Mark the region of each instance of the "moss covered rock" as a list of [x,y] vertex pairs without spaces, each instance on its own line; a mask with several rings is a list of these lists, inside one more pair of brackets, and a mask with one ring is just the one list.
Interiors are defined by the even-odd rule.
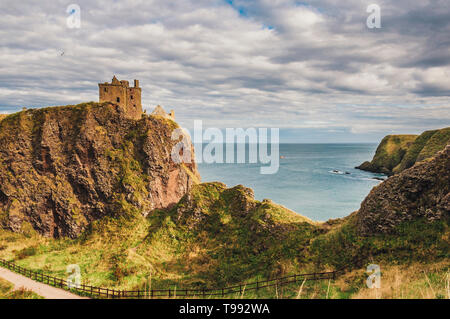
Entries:
[[426,131],[420,135],[389,135],[383,138],[377,149],[372,161],[366,161],[356,168],[363,170],[390,175],[398,173],[424,160],[431,158],[439,151],[443,150],[446,145],[450,143],[450,128]]
[[133,210],[145,215],[155,209],[175,205],[199,178],[195,163],[177,164],[171,160],[171,149],[178,141],[171,140],[171,132],[179,126],[173,121],[144,115],[140,120],[127,119],[120,108],[113,104],[84,103],[79,105],[25,110],[5,117],[0,123],[0,224],[14,231],[21,232],[31,225],[34,230],[46,236],[57,237],[63,236],[76,237],[94,220],[107,215],[126,214]]
[[180,201],[175,207],[168,211],[162,211],[157,215],[148,216],[152,225],[148,243],[150,247],[158,246],[163,234],[170,234],[170,240],[179,244],[176,264],[184,264],[184,271],[191,276],[192,284],[201,283],[208,285],[214,283],[223,285],[235,283],[254,278],[270,278],[295,272],[309,263],[311,259],[308,249],[311,240],[325,230],[321,225],[268,200],[258,201],[254,199],[253,190],[240,185],[230,188],[220,182],[195,185]]
[[364,170],[373,172],[377,172],[387,174],[391,174],[393,168],[397,166],[401,161],[403,157],[416,138],[416,135],[389,135],[383,138],[383,139],[377,148],[376,152],[371,162],[365,162],[356,168]]
[[450,214],[450,145],[434,157],[428,161],[420,163],[396,175],[391,177],[379,185],[373,188],[369,194],[362,203],[357,216],[358,231],[362,234],[387,233],[397,225],[402,222],[412,220],[423,217],[431,221],[440,219],[446,217]]

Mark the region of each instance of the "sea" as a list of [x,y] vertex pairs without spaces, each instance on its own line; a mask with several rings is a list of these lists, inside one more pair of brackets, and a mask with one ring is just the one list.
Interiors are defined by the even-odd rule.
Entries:
[[[359,209],[361,203],[373,187],[382,182],[376,178],[387,178],[383,175],[367,172],[353,168],[367,160],[371,160],[378,144],[279,144],[279,168],[276,174],[261,174],[260,171],[261,163],[241,163],[199,163],[198,168],[203,182],[219,181],[225,183],[229,187],[241,184],[254,190],[255,198],[259,200],[267,198],[315,221],[325,221],[329,219],[344,217]],[[246,147],[247,155],[249,147],[247,143]]]

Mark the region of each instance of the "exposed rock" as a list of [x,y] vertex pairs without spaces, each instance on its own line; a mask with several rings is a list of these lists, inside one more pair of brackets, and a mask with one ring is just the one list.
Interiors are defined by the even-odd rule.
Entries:
[[389,175],[392,174],[392,169],[400,163],[404,155],[417,136],[415,135],[389,135],[383,138],[383,139],[377,148],[376,152],[371,162],[366,161],[355,168],[367,171],[381,173]]
[[44,236],[58,237],[63,236],[76,237],[93,221],[104,216],[136,212],[145,215],[157,208],[164,208],[176,203],[199,179],[195,161],[190,164],[175,164],[170,156],[173,145],[179,141],[171,141],[172,130],[178,127],[174,121],[145,115],[139,120],[128,119],[121,108],[114,104],[87,103],[81,105],[27,110],[8,116],[0,122],[0,224],[19,233],[31,227]]
[[358,169],[378,173],[382,173],[388,175],[393,175],[413,166],[415,164],[432,157],[439,151],[443,149],[450,141],[450,127],[437,130],[425,131],[420,136],[414,135],[389,135],[383,138],[377,149],[372,161],[367,161],[356,167]]
[[444,150],[438,153],[433,158],[418,164],[396,175],[392,176],[378,186],[374,187],[370,193],[362,203],[359,211],[357,214],[357,226],[359,234],[366,235],[380,233],[389,233],[394,227],[402,222],[415,219],[420,217],[424,217],[430,221],[446,217],[450,212],[450,146],[447,146]]
[[408,149],[406,153],[403,157],[401,162],[397,166],[392,169],[393,173],[397,173],[402,171],[412,166],[417,163],[433,156],[437,152],[443,149],[450,141],[450,128],[445,128],[443,129],[426,131],[416,138],[414,142]]

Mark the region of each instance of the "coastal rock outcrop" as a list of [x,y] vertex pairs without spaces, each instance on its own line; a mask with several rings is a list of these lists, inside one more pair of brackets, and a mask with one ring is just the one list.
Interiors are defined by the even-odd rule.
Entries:
[[397,166],[401,161],[403,157],[416,138],[416,135],[389,135],[384,137],[378,146],[375,154],[371,162],[366,161],[355,168],[376,173],[381,173],[389,175],[392,174],[393,168]]
[[178,141],[171,140],[171,132],[179,126],[169,119],[144,115],[139,120],[129,119],[118,105],[108,103],[87,103],[79,105],[26,110],[4,117],[0,123],[0,226],[18,232],[36,232],[49,237],[76,237],[94,220],[119,214],[138,213],[146,215],[155,209],[168,207],[174,204],[200,180],[195,161],[179,165],[171,160],[171,149]]
[[413,166],[415,164],[432,157],[439,151],[445,148],[450,142],[450,128],[444,128],[442,129],[426,131],[419,135],[389,135],[383,138],[377,149],[372,161],[367,161],[356,167],[358,169],[378,173],[383,173],[387,175],[393,175]]
[[362,203],[356,221],[358,232],[363,235],[369,235],[379,233],[388,233],[402,222],[416,219],[422,217],[430,221],[448,217],[450,213],[450,146],[447,146],[445,149],[439,152],[432,158],[417,164],[410,168],[400,173],[393,176],[374,188]]

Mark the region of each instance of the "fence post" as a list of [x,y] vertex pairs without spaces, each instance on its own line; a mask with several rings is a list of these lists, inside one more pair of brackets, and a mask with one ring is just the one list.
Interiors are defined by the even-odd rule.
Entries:
[[224,297],[224,288],[220,289],[222,290],[222,297]]
[[106,291],[106,297],[109,298],[109,288],[107,288]]
[[151,290],[151,298],[153,299],[154,294],[153,291],[153,287]]

